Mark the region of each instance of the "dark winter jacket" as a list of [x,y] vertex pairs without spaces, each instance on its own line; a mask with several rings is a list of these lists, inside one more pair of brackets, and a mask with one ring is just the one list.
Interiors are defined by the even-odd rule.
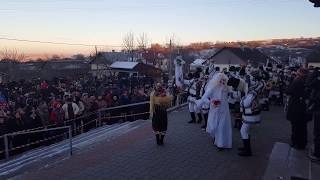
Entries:
[[306,100],[305,83],[305,79],[301,78],[296,78],[290,85],[287,90],[287,93],[290,97],[288,104],[287,119],[292,122],[303,121],[307,121],[306,116],[307,118],[306,107]]

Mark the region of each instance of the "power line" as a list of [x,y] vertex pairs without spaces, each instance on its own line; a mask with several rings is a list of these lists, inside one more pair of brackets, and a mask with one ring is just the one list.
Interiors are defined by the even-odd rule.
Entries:
[[121,47],[123,46],[117,45],[100,45],[92,44],[76,43],[59,42],[48,41],[32,40],[23,39],[13,38],[0,37],[0,40],[15,41],[22,42],[35,43],[50,44],[63,45],[80,46],[94,47],[96,46],[113,47]]

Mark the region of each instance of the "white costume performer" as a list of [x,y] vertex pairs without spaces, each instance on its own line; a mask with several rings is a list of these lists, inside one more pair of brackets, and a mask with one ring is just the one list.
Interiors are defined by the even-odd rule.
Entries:
[[[201,128],[204,129],[208,128],[207,127],[208,114],[210,109],[210,103],[208,102],[206,102],[202,105],[201,110],[201,111],[203,115],[205,123]],[[205,75],[203,78],[203,79],[200,91],[200,97],[202,97],[205,93],[207,88],[208,82],[208,75]]]
[[[196,102],[196,100],[200,98],[200,90],[198,87],[198,79],[194,78],[190,79],[192,80],[185,80],[182,82],[188,86],[188,93],[189,95],[187,99],[188,101],[189,110],[191,117],[191,121],[187,122],[190,123],[194,123],[196,122],[201,123],[202,119],[202,116],[200,111],[195,102]],[[196,121],[196,113],[198,116],[198,121]]]
[[[242,125],[242,114],[240,111],[240,104],[241,98],[247,94],[248,89],[248,85],[245,80],[244,80],[233,71],[230,71],[228,85],[231,89],[229,92],[228,103],[229,101],[229,106],[233,113],[235,122],[234,123],[234,128],[236,128],[240,129]],[[231,70],[233,70],[232,67]]]
[[175,78],[176,86],[180,88],[181,90],[183,86],[183,85],[180,80],[184,79],[183,78],[183,72],[182,67],[183,69],[183,64],[185,64],[185,60],[184,62],[181,58],[177,58],[174,60],[175,70]]
[[[184,80],[183,77],[183,71],[182,67],[185,62],[180,58],[182,57],[179,57],[175,59],[175,73],[176,85],[181,88],[185,85],[187,85],[188,96],[187,101],[188,99],[189,111],[191,116],[191,120],[187,123],[193,123],[197,122],[196,119],[196,113],[198,116],[198,123],[201,123],[202,119],[202,116],[199,109],[197,107],[195,103],[196,100],[200,98],[200,89],[198,86],[198,79],[197,75],[193,75],[190,73],[191,77],[192,76],[190,80]],[[199,74],[198,74],[199,76],[201,75]]]
[[215,73],[215,71],[214,62],[210,61],[209,60],[208,68],[209,80],[212,79]]
[[207,90],[203,96],[200,100],[196,101],[197,107],[201,108],[205,102],[210,102],[210,108],[207,127],[206,131],[207,131],[214,140],[214,143],[220,151],[224,148],[232,148],[232,131],[231,118],[227,99],[228,93],[227,83],[228,79],[227,76],[222,73],[217,73],[209,82]]
[[249,132],[250,128],[253,124],[257,124],[260,123],[261,119],[260,115],[261,113],[261,107],[259,102],[258,95],[264,87],[264,83],[260,82],[259,79],[257,79],[259,75],[257,73],[259,72],[253,72],[256,81],[252,82],[248,94],[244,97],[242,99],[240,104],[241,108],[243,123],[243,124],[240,131],[244,146],[243,148],[239,148],[240,152],[238,154],[241,156],[250,156],[252,155],[250,139]]

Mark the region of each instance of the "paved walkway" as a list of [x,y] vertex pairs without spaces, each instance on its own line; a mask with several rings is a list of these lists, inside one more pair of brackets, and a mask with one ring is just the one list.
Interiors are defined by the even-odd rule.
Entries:
[[151,124],[148,120],[138,128],[111,141],[105,141],[85,150],[78,152],[72,157],[44,168],[30,170],[14,178],[23,180],[32,179],[46,180],[55,179],[122,179],[154,179],[161,180],[194,179],[223,180],[261,180],[268,163],[268,158],[275,142],[283,142],[288,143],[290,128],[289,123],[285,120],[282,108],[272,107],[270,112],[263,113],[263,123],[252,131],[253,147],[254,156],[247,158],[237,156],[237,147],[241,145],[240,134],[236,129],[233,134],[234,149],[220,152],[214,147],[211,139],[205,132],[200,129],[200,125],[196,124],[188,124],[189,114],[186,108],[173,112],[169,116],[169,125],[168,134],[165,140],[165,144],[162,148],[156,145],[154,136],[151,130]]

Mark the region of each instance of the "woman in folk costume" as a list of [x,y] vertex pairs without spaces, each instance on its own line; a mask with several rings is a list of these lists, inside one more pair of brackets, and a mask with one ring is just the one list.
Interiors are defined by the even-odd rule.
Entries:
[[200,108],[206,102],[210,102],[210,108],[206,130],[214,140],[214,143],[217,147],[219,151],[223,150],[225,148],[232,148],[232,131],[231,118],[228,103],[228,89],[227,85],[228,79],[226,75],[222,73],[217,73],[209,82],[208,86],[205,93],[200,100],[196,101],[198,107]]
[[156,135],[156,141],[158,145],[163,145],[163,143],[168,124],[167,109],[171,105],[172,101],[172,96],[169,96],[166,91],[160,83],[159,82],[156,86],[155,91],[151,92],[150,99],[150,117],[152,120],[152,127]]

